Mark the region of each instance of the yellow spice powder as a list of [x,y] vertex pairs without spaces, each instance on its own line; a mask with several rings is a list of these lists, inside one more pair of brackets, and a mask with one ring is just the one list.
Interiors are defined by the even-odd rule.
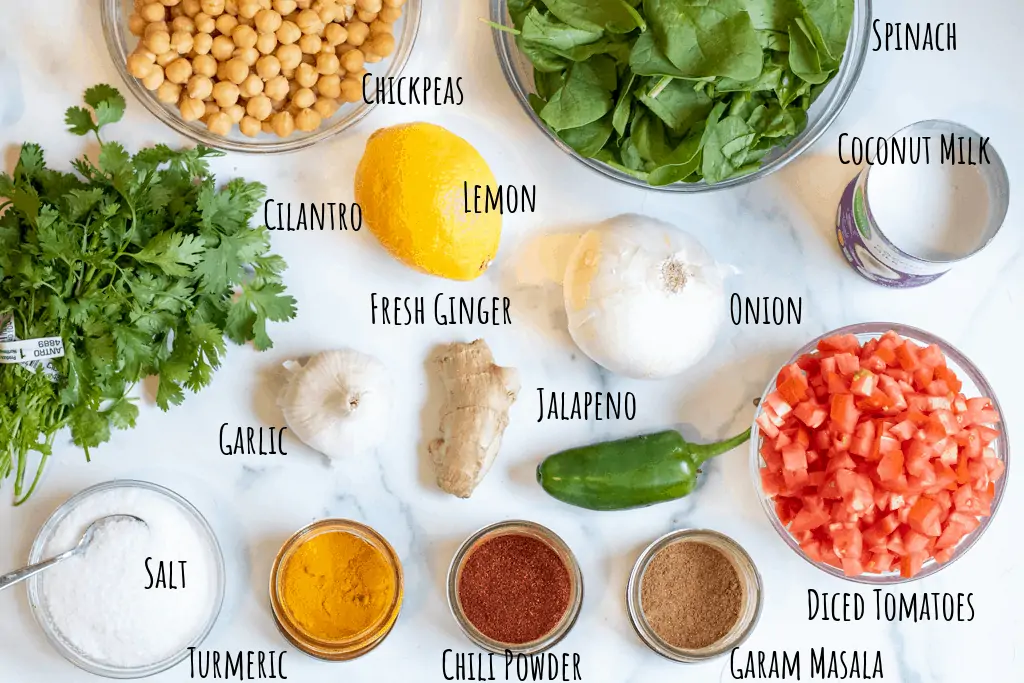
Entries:
[[347,532],[327,532],[314,537],[298,548],[288,561],[283,572],[282,601],[296,623],[309,637],[326,641],[339,641],[355,636],[379,621],[394,600],[396,588],[393,570],[382,553],[360,537]]

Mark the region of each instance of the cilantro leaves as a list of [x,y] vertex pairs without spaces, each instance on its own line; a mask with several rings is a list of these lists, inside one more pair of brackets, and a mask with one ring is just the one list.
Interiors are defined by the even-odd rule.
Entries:
[[[68,426],[73,441],[87,452],[110,439],[111,430],[134,428],[139,410],[128,393],[144,376],[158,377],[157,404],[165,410],[209,384],[226,351],[225,337],[238,345],[251,341],[259,351],[272,347],[267,321],[287,321],[297,312],[281,281],[285,261],[271,252],[267,228],[249,226],[265,195],[265,186],[235,178],[219,190],[206,161],[223,153],[202,146],[177,152],[162,144],[130,154],[122,145],[100,137],[105,127],[123,118],[125,99],[110,85],[97,85],[84,92],[85,107],[68,108],[65,121],[72,134],[95,135],[101,147],[95,161],[83,157],[73,162],[76,175],[47,168],[41,147],[26,142],[12,175],[0,173],[0,322],[11,317],[19,339],[59,335],[65,342],[66,356],[50,361],[61,378],[55,383],[40,370],[16,365],[0,366],[0,480],[14,474],[16,505],[33,493],[58,431]],[[33,450],[41,459],[35,478],[26,488],[27,462]]]

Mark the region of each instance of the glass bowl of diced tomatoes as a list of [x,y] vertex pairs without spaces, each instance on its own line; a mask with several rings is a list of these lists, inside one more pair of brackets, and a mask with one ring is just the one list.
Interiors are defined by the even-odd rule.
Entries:
[[805,345],[779,372],[763,394],[752,430],[752,471],[766,514],[785,542],[809,562],[831,575],[867,584],[892,584],[927,577],[964,555],[978,541],[997,510],[1004,493],[1009,463],[1009,444],[1001,409],[991,386],[975,365],[949,343],[924,331],[893,323],[866,323],[835,330]]

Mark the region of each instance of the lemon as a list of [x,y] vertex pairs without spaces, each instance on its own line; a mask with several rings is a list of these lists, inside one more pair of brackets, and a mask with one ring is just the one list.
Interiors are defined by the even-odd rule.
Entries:
[[497,195],[497,182],[486,162],[476,149],[462,138],[439,126],[425,123],[410,123],[377,130],[370,138],[355,175],[355,199],[362,209],[365,223],[392,256],[409,266],[429,274],[456,280],[471,280],[482,274],[494,259],[499,245],[501,229],[501,213],[467,213],[465,195],[467,186],[472,197],[475,186],[488,187]]

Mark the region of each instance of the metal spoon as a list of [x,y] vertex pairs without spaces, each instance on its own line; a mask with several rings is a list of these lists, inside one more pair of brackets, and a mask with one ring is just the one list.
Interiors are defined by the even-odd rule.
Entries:
[[146,525],[145,521],[133,515],[119,514],[104,517],[95,521],[89,526],[76,546],[69,550],[54,557],[7,574],[0,576],[0,590],[4,589],[21,582],[36,574],[46,570],[59,563],[83,552],[92,541],[95,533],[100,527],[109,523],[125,521],[132,522],[138,522]]

